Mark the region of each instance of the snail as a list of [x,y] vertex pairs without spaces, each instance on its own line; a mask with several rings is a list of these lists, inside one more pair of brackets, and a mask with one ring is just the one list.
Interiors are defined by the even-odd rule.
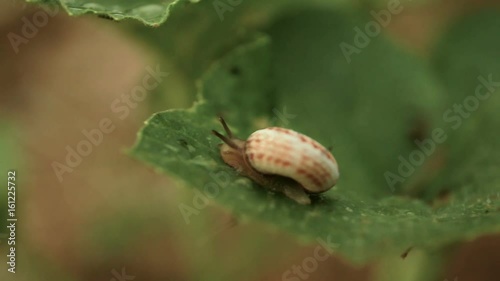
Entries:
[[332,154],[324,147],[314,140],[302,134],[292,130],[278,127],[271,127],[255,131],[250,135],[246,141],[234,137],[223,117],[218,117],[227,135],[226,136],[212,129],[212,133],[224,142],[219,146],[221,158],[225,163],[233,168],[241,175],[274,192],[280,192],[299,203],[305,205],[311,203],[309,195],[325,192],[335,185],[339,177],[338,165]]

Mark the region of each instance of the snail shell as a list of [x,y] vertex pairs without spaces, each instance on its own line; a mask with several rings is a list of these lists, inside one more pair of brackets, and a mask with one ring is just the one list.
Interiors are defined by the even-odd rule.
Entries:
[[226,164],[232,167],[241,175],[249,178],[265,188],[283,193],[300,204],[311,204],[308,193],[318,193],[326,191],[335,185],[339,177],[338,164],[330,152],[317,142],[306,136],[292,130],[276,127],[268,128],[256,131],[245,141],[234,137],[231,131],[223,119],[219,118],[227,135],[226,136],[212,129],[212,133],[224,142],[219,147],[221,157]]
[[267,128],[259,130],[250,135],[245,144],[245,153],[252,167],[263,174],[271,174],[278,175],[290,178],[300,183],[307,192],[314,193],[318,193],[326,191],[335,185],[339,177],[338,165],[332,154],[320,144],[314,140],[302,134],[292,130],[276,127]]

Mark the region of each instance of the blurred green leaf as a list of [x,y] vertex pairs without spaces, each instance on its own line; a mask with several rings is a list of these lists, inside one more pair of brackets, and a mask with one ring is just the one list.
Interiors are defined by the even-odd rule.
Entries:
[[[283,0],[269,1],[265,0],[237,1],[215,0],[217,1],[202,1],[194,5],[176,5],[172,7],[167,23],[155,28],[133,23],[127,25],[128,32],[155,53],[160,64],[172,65],[172,75],[176,77],[182,86],[175,89],[175,95],[171,94],[173,92],[171,85],[164,85],[155,90],[152,101],[152,106],[159,110],[179,106],[188,106],[195,98],[196,91],[195,82],[208,68],[214,61],[219,59],[240,44],[250,41],[254,30],[266,26],[274,18],[287,11],[301,9],[305,7],[327,7],[338,6],[347,7],[353,4],[344,0],[314,0],[305,2],[298,0]],[[224,9],[218,7],[222,3],[234,3]]]
[[[443,112],[443,120],[442,125],[449,133],[449,140],[446,147],[448,156],[447,165],[433,185],[423,192],[423,196],[433,198],[436,194],[451,192],[451,196],[462,203],[464,208],[470,204],[482,203],[486,205],[484,212],[498,212],[498,202],[500,195],[500,177],[498,172],[500,168],[500,140],[498,132],[500,125],[500,62],[497,58],[500,53],[500,40],[497,35],[500,31],[500,13],[496,11],[487,11],[466,17],[453,26],[442,39],[435,53],[434,60],[435,72],[442,80],[446,88],[447,107]],[[456,111],[455,106],[463,107],[463,115]],[[493,83],[483,83],[489,80]],[[487,97],[482,99],[477,97]]]
[[[0,155],[1,159],[0,164],[0,172],[5,183],[0,192],[0,227],[1,225],[0,235],[8,232],[7,226],[8,210],[8,200],[7,175],[8,171],[18,171],[19,157],[19,149],[18,144],[15,139],[13,127],[6,122],[0,122]],[[16,186],[16,201],[19,197],[19,191],[18,186],[19,182],[15,182]],[[0,237],[1,245],[6,242],[1,235]],[[20,208],[18,203],[16,208]]]

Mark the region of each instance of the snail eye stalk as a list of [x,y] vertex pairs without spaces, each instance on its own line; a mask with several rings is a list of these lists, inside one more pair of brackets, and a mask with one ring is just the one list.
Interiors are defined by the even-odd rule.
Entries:
[[226,133],[229,138],[232,139],[233,137],[232,133],[224,119],[220,116],[219,115],[219,120],[223,126]]
[[225,136],[214,130],[212,130],[212,133],[219,138],[225,143],[231,147],[237,150],[239,149],[237,145],[229,138]]

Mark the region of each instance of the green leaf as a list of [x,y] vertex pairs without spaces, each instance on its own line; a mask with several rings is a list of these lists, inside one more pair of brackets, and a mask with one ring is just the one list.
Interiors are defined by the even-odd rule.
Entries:
[[[500,30],[500,14],[496,11],[486,11],[463,19],[450,29],[437,49],[434,60],[435,69],[446,87],[447,107],[443,112],[443,120],[442,125],[450,135],[447,145],[448,160],[446,166],[433,186],[426,191],[423,196],[431,197],[438,193],[451,192],[451,196],[465,205],[485,204],[484,212],[498,212],[498,199],[500,195],[500,177],[498,172],[500,168],[500,153],[498,131],[500,124],[500,62],[496,59],[500,53],[500,40],[497,35]],[[463,115],[455,110],[455,106],[463,106]],[[492,80],[493,83],[485,87],[483,81]]]
[[196,1],[180,0],[125,0],[95,0],[91,1],[85,0],[27,0],[27,2],[40,4],[59,5],[71,16],[77,16],[90,13],[109,17],[115,20],[131,19],[135,19],[151,26],[157,26],[162,23],[168,18],[171,8],[176,5],[193,3]]
[[[176,176],[195,189],[211,196],[217,202],[239,216],[262,220],[310,240],[322,239],[333,243],[336,252],[356,262],[362,262],[384,255],[399,255],[411,246],[427,249],[438,248],[453,242],[474,237],[480,234],[499,230],[498,200],[469,200],[463,197],[452,200],[444,207],[436,209],[420,199],[398,196],[388,185],[384,176],[385,172],[397,170],[400,155],[406,157],[416,148],[408,135],[416,119],[421,118],[431,125],[440,124],[442,109],[446,107],[441,88],[425,66],[418,59],[401,52],[382,36],[371,39],[369,45],[353,56],[349,65],[339,46],[343,41],[353,45],[354,26],[361,26],[367,21],[352,21],[345,15],[324,11],[311,10],[293,14],[275,22],[267,31],[273,40],[263,37],[238,47],[212,66],[201,79],[199,101],[190,109],[169,110],[153,115],[139,133],[137,143],[130,152],[133,156],[154,166],[157,170]],[[310,206],[301,206],[280,194],[273,194],[240,176],[220,159],[218,148],[219,140],[210,134],[211,129],[221,130],[216,115],[223,115],[237,137],[245,138],[255,130],[273,124],[289,127],[313,137],[326,146],[333,145],[333,152],[340,166],[341,178],[338,184]],[[283,118],[284,107],[293,117]],[[485,186],[490,194],[497,189],[493,186]],[[198,208],[194,198],[190,208]]]
[[[246,11],[248,10],[239,6],[246,6],[247,2],[255,2],[253,1],[236,1],[216,0],[212,1],[190,0],[83,0],[26,0],[26,2],[44,5],[56,5],[62,7],[70,16],[78,16],[86,14],[96,14],[105,18],[110,18],[114,20],[135,19],[149,26],[158,27],[168,19],[171,13],[173,9],[178,8],[182,10],[187,9],[194,5],[202,5],[211,10],[209,15],[221,22],[230,14],[235,10]],[[257,4],[251,3],[247,4],[254,7],[253,12],[257,18],[262,17],[266,18],[275,11],[287,6],[295,6],[302,1],[297,0],[293,1],[275,1],[271,2],[258,0]],[[315,3],[332,5],[336,5],[350,3],[346,0],[338,0],[334,1],[326,0],[313,0],[309,2]],[[202,23],[201,19],[195,18],[191,18],[194,22]],[[260,16],[254,13],[261,12]],[[205,14],[203,18],[207,18]]]
[[[172,75],[178,77],[177,81],[184,83],[184,87],[177,88],[175,96],[167,93],[172,92],[171,87],[164,89],[160,87],[154,92],[152,102],[154,107],[163,109],[167,106],[177,105],[186,106],[190,104],[182,104],[178,102],[178,96],[191,102],[195,99],[196,90],[194,82],[203,74],[214,61],[219,59],[237,46],[251,40],[252,32],[258,27],[266,26],[274,18],[290,9],[300,9],[306,7],[317,7],[348,6],[353,4],[345,0],[314,0],[310,1],[292,0],[280,0],[270,1],[264,0],[238,1],[216,0],[214,1],[202,1],[194,5],[177,5],[172,8],[167,24],[163,24],[156,28],[151,28],[147,26],[134,24],[127,25],[129,33],[136,37],[143,45],[145,41],[149,48],[157,54],[156,59],[164,64],[173,65]],[[229,2],[230,6],[219,6]]]

